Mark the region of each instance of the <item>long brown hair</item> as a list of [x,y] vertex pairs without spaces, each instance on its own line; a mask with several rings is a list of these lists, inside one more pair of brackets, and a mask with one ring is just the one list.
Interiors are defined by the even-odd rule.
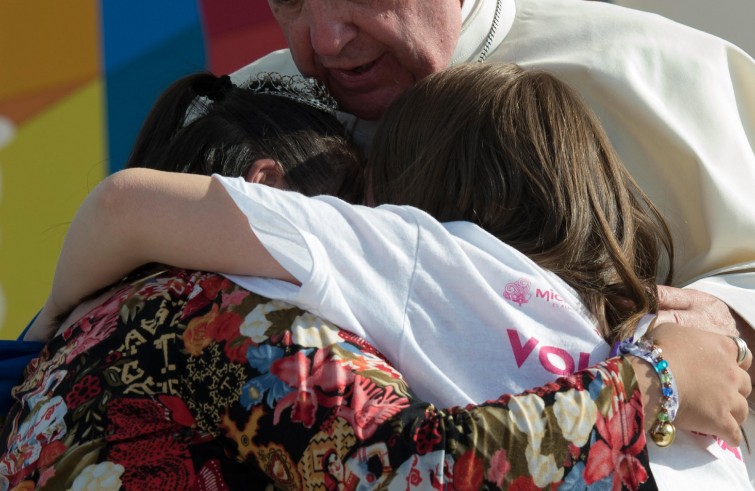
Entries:
[[610,343],[630,335],[641,315],[658,310],[656,282],[670,283],[672,275],[673,247],[670,232],[662,216],[621,163],[595,115],[567,85],[548,73],[524,69],[516,65],[491,63],[459,65],[421,81],[397,101],[383,119],[369,153],[367,170],[371,183],[371,196],[376,203],[408,204],[422,209],[441,221],[467,220],[475,223],[561,277],[577,291],[601,325],[603,335]]

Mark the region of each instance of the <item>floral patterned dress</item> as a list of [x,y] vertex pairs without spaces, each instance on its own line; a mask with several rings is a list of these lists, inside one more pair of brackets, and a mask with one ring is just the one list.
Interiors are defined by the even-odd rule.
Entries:
[[533,391],[465,408],[441,409],[417,399],[394,367],[366,342],[291,305],[256,296],[217,274],[170,270],[119,287],[113,296],[52,341],[28,369],[0,439],[0,491],[11,489],[181,490],[283,489],[300,490],[440,489],[449,490],[508,489],[608,490],[656,488],[648,463],[641,400],[630,364],[617,357]]

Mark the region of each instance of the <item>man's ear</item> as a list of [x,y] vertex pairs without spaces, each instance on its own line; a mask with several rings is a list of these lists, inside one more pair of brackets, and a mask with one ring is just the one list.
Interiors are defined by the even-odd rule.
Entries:
[[288,184],[283,173],[282,168],[277,161],[269,158],[265,158],[254,161],[245,175],[245,181],[253,183],[259,183],[281,189],[288,189]]

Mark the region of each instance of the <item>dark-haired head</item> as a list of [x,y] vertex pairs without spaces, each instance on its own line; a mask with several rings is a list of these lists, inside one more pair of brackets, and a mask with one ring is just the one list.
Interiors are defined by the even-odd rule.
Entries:
[[128,162],[127,167],[147,167],[170,171],[209,175],[215,173],[228,176],[245,176],[255,161],[270,158],[279,164],[281,173],[290,189],[309,195],[332,194],[351,200],[359,199],[357,181],[362,172],[360,154],[333,113],[274,94],[255,92],[233,85],[228,78],[203,73],[184,77],[169,87],[157,101],[141,130]]
[[423,209],[441,221],[470,220],[557,274],[575,288],[604,328],[603,334],[609,342],[628,335],[643,314],[657,309],[656,281],[670,282],[671,272],[662,275],[664,254],[671,264],[673,254],[670,233],[662,217],[621,164],[599,122],[574,91],[551,74],[523,69],[515,65],[489,63],[456,66],[422,80],[395,103],[385,115],[371,148],[367,170],[371,180],[371,194],[375,203],[409,204]]

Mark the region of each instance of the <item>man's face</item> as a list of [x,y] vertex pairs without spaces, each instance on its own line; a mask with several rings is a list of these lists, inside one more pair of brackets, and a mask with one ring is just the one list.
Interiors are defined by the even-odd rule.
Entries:
[[417,81],[448,66],[460,34],[461,24],[461,0],[269,0],[270,7],[286,37],[296,65],[302,74],[317,78],[325,84],[344,110],[365,119],[378,120],[394,100]]

